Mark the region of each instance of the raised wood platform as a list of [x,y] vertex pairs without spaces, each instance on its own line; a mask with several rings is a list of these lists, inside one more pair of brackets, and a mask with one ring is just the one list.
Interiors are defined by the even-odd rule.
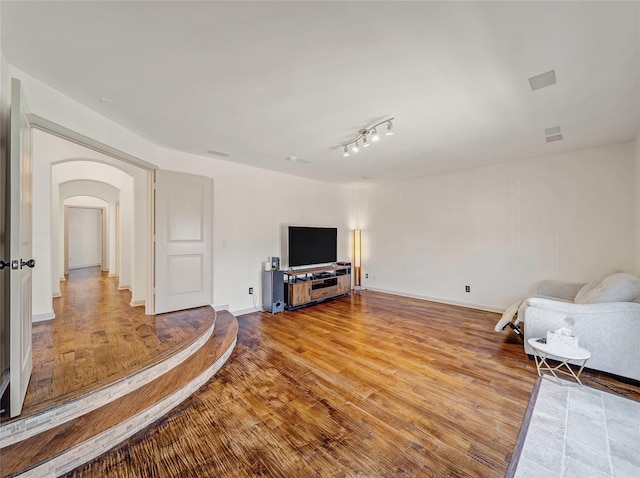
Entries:
[[158,419],[187,398],[211,378],[227,360],[235,347],[238,327],[235,316],[223,310],[216,319],[216,331],[201,348],[179,365],[143,386],[86,414],[1,450],[2,460],[2,476],[12,476],[22,473],[26,476],[58,476],[101,454]]
[[58,403],[68,401],[109,384],[160,361],[197,340],[212,326],[215,314],[211,307],[206,307],[153,316],[144,315],[144,307],[130,307],[131,293],[127,290],[118,290],[117,278],[110,278],[97,267],[72,270],[65,281],[60,282],[62,296],[53,300],[55,319],[33,324],[33,371],[26,394],[22,417],[54,407]]
[[[101,379],[85,380],[90,375],[82,368],[94,365],[81,361],[75,364],[80,380],[64,382],[68,387],[60,386],[41,403],[37,403],[33,398],[20,417],[3,420],[0,426],[0,476],[58,476],[99,455],[156,420],[187,398],[211,378],[228,359],[236,343],[238,326],[235,317],[227,311],[216,313],[209,307],[151,317],[142,315],[130,308],[122,308],[122,314],[115,314],[112,306],[111,311],[98,319],[80,307],[83,319],[73,320],[72,308],[62,310],[60,321],[46,324],[51,330],[35,339],[33,348],[41,354],[50,342],[84,344],[86,349],[99,348],[106,344],[82,340],[95,335],[92,331],[98,322],[110,328],[109,339],[115,345],[106,356],[111,367],[104,367]],[[45,396],[34,383],[42,385],[45,381],[37,378],[29,386],[35,396]],[[119,329],[108,320],[111,313],[112,322],[123,324],[123,314],[134,329],[130,330],[125,326]],[[52,360],[54,371],[67,368],[66,360]],[[145,343],[141,359],[132,356],[140,347],[125,346]],[[130,370],[121,370],[115,363],[132,363]],[[145,325],[151,321],[162,325],[150,331]],[[70,389],[69,383],[81,384],[77,390]],[[70,334],[69,341],[50,339],[57,336],[63,339]],[[86,291],[75,297],[91,297]],[[100,277],[98,282],[111,282],[105,277]],[[105,301],[109,293],[98,295]],[[70,324],[78,330],[65,328]]]

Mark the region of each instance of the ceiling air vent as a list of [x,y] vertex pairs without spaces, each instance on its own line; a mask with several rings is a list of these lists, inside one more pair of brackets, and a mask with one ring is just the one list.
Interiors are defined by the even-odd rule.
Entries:
[[528,78],[531,90],[533,91],[553,85],[557,83],[556,78],[555,70],[552,70],[545,73]]
[[215,156],[223,157],[225,158],[230,156],[230,153],[225,152],[212,149],[208,149],[207,152],[207,154]]
[[545,137],[547,143],[563,140],[563,135],[561,131],[561,127],[559,126],[554,126],[556,127],[552,127],[544,129]]

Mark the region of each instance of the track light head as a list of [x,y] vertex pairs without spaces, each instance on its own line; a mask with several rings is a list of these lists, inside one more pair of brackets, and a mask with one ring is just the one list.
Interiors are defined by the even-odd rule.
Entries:
[[347,145],[344,145],[343,157],[348,157],[350,156]]
[[387,130],[386,135],[392,135],[394,134],[393,129],[393,125],[391,121],[388,121],[387,124]]
[[352,152],[354,153],[358,153],[359,151],[358,142],[357,139],[352,147]]
[[363,136],[363,143],[362,147],[364,148],[369,146],[371,143],[367,141],[366,132]]
[[371,139],[372,142],[378,142],[380,139],[380,137],[377,132],[377,130],[374,126],[374,128],[372,128],[371,133],[372,134]]

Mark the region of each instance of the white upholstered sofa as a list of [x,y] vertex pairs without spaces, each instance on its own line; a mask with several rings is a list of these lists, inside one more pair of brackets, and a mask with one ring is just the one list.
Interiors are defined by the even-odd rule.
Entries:
[[524,322],[524,343],[526,354],[533,355],[533,351],[526,341],[533,337],[546,337],[546,333],[564,327],[570,328],[578,338],[579,346],[591,351],[591,357],[586,367],[640,381],[640,279],[629,274],[618,272],[609,272],[586,284],[578,284],[555,281],[542,281],[535,287],[535,294],[522,302],[518,307],[517,322]]

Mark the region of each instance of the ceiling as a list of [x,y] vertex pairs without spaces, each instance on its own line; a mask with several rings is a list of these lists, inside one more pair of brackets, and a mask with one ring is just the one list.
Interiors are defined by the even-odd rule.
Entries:
[[[199,155],[210,162],[209,148],[230,153],[229,161],[330,182],[358,185],[405,179],[633,139],[640,129],[640,3],[634,2],[196,2],[1,2],[2,49],[10,64],[160,146]],[[359,129],[394,116],[395,134],[348,158],[342,158],[342,144],[355,137]],[[527,78],[551,70],[556,70],[556,85],[532,92]],[[546,143],[544,129],[560,125],[565,140]],[[291,155],[304,159],[307,163],[287,161]],[[99,102],[108,97],[110,105]]]

